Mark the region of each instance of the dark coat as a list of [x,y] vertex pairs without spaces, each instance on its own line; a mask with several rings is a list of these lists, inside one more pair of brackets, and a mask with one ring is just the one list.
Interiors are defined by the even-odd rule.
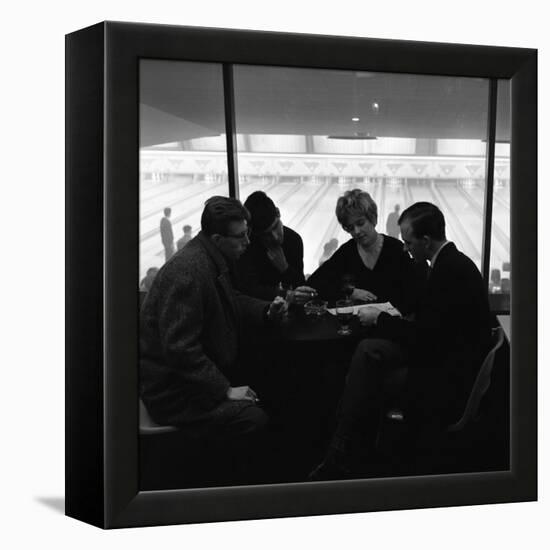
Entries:
[[236,293],[230,283],[227,264],[222,255],[206,236],[200,233],[160,269],[143,304],[140,314],[140,378],[141,396],[153,420],[161,424],[180,425],[232,416],[248,404],[243,401],[230,401],[226,399],[226,393],[238,371],[237,359],[242,323],[260,324],[268,303]]
[[425,292],[414,321],[409,321],[383,313],[377,318],[377,335],[402,343],[411,358],[409,365],[409,394],[414,397],[411,406],[428,410],[438,409],[446,414],[446,421],[452,420],[462,411],[482,361],[490,347],[491,335],[491,318],[486,287],[476,266],[467,256],[457,250],[453,243],[449,243],[441,250],[429,275]]
[[272,301],[277,294],[279,282],[294,287],[304,284],[303,242],[299,234],[287,227],[283,226],[284,235],[282,248],[289,266],[284,273],[280,273],[273,265],[267,256],[266,248],[258,241],[253,239],[249,247],[236,264],[235,284],[241,291],[251,296]]
[[173,245],[174,238],[173,233],[172,224],[169,218],[163,217],[160,222],[160,226],[161,238],[162,242],[165,247],[168,246]]
[[407,314],[416,307],[424,274],[418,268],[408,254],[403,250],[403,242],[383,234],[383,246],[376,264],[372,270],[366,267],[359,254],[356,243],[352,238],[344,244],[308,278],[307,284],[317,290],[322,298],[333,301],[343,297],[343,288],[344,278],[351,278],[355,287],[370,291],[376,295],[381,302],[390,301],[402,314]]

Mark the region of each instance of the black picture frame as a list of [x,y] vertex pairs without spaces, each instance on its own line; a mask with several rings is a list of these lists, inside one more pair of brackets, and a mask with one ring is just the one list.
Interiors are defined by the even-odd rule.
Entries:
[[[532,49],[416,42],[110,22],[104,22],[66,36],[66,515],[106,528],[340,513],[537,500],[537,51]],[[513,271],[511,302],[513,344],[511,348],[511,464],[510,471],[332,482],[138,492],[138,306],[135,289],[138,270],[138,191],[139,172],[138,59],[147,58],[346,69],[511,79],[512,99],[511,185],[511,263]]]

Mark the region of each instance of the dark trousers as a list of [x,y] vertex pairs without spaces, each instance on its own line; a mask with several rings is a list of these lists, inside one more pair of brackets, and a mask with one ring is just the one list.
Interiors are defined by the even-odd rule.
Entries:
[[365,339],[359,343],[352,358],[339,408],[336,431],[331,442],[332,450],[355,456],[363,451],[373,450],[375,443],[382,410],[400,390],[405,382],[407,372],[404,353],[400,346],[387,340],[377,339]]
[[199,426],[194,426],[192,430],[186,429],[187,433],[198,439],[204,451],[204,464],[211,463],[211,472],[215,471],[222,481],[232,484],[245,484],[262,482],[266,476],[266,428],[268,424],[268,415],[258,406],[251,404],[233,415],[205,423]]
[[199,426],[182,427],[176,431],[152,436],[142,436],[140,440],[140,487],[145,490],[176,489],[180,488],[251,484],[264,482],[267,478],[265,460],[265,432],[264,428],[267,423],[267,416],[263,410],[252,404],[231,417],[205,423]]
[[212,435],[217,439],[222,440],[231,440],[246,439],[250,437],[255,437],[256,434],[261,432],[266,426],[268,421],[268,416],[259,406],[251,405],[239,411],[236,415],[229,418],[225,418],[223,422],[217,423],[212,425]]
[[175,251],[174,245],[173,243],[165,244],[163,243],[164,248],[165,252],[165,261],[167,261],[174,255]]

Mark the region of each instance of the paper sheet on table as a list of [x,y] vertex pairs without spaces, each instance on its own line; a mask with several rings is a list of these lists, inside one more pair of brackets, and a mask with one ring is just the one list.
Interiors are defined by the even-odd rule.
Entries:
[[[389,315],[396,316],[401,316],[401,313],[389,302],[382,303],[378,303],[357,305],[351,306],[342,310],[345,312],[353,312],[356,316],[360,310],[367,308],[373,308],[379,311],[388,313]],[[333,315],[336,315],[336,308],[330,308],[326,310]]]

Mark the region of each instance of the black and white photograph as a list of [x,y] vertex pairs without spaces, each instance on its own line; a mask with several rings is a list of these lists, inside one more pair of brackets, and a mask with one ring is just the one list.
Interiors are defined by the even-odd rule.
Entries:
[[[145,489],[195,487],[241,483],[309,482],[370,477],[505,470],[509,469],[510,211],[510,80],[248,65],[231,65],[233,89],[224,88],[223,64],[148,59],[140,61],[140,389],[142,485]],[[232,113],[225,112],[228,94],[234,99]],[[228,177],[228,154],[237,159]]]
[[13,378],[5,401],[8,527],[3,534],[9,547],[146,547],[178,543],[193,547],[376,546],[432,548],[488,545],[505,549],[545,540],[546,494],[544,422],[546,266],[545,179],[547,40],[540,6],[530,0],[513,10],[472,2],[446,7],[430,0],[371,5],[348,0],[329,6],[304,1],[271,3],[205,1],[199,4],[100,2],[94,5],[13,7],[25,30],[8,29],[3,39],[8,57],[6,156],[8,204],[4,240],[11,268],[4,270],[8,321],[6,363]]
[[66,35],[67,358],[66,514],[105,528],[536,500],[536,419],[536,328],[537,296],[536,217],[537,199],[537,51],[533,49],[160,25],[106,21]]

